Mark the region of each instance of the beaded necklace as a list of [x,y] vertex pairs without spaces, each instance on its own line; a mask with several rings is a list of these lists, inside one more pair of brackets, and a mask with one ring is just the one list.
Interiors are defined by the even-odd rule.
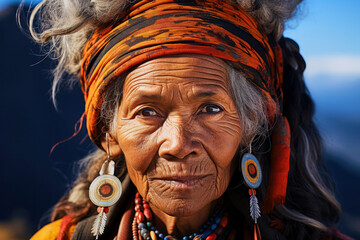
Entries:
[[169,235],[165,236],[165,235],[156,230],[152,223],[152,213],[150,209],[149,205],[146,201],[142,199],[141,195],[137,191],[135,198],[135,214],[132,225],[132,232],[134,240],[195,240],[216,240],[224,239],[224,236],[227,235],[225,230],[228,224],[228,217],[222,205],[217,206],[214,212],[207,222],[203,226],[198,233],[195,233],[188,236],[178,237],[173,236]]

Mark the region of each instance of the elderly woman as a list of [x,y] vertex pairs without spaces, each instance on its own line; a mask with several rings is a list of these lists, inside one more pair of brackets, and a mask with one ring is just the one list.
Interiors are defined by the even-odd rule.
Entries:
[[340,211],[339,206],[328,186],[320,157],[321,145],[319,134],[312,120],[314,108],[302,78],[305,64],[294,41],[282,37],[284,21],[291,16],[299,1],[245,0],[241,1],[209,0],[142,0],[136,1],[102,0],[83,1],[67,0],[45,0],[34,9],[31,24],[37,14],[41,14],[41,33],[32,30],[33,37],[40,42],[51,42],[59,63],[56,69],[53,90],[54,95],[63,72],[79,77],[85,99],[85,112],[88,134],[98,149],[83,160],[84,166],[72,188],[54,208],[52,222],[34,235],[32,239],[207,239],[347,239],[333,228]]

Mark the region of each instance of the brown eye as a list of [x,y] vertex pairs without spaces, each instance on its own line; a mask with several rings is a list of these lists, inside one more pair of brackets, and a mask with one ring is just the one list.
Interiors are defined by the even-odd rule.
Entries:
[[154,116],[158,116],[159,114],[153,109],[149,108],[145,108],[139,111],[139,115],[146,117]]
[[223,108],[215,104],[210,104],[206,105],[202,108],[201,113],[214,114],[218,113],[224,110],[223,109]]

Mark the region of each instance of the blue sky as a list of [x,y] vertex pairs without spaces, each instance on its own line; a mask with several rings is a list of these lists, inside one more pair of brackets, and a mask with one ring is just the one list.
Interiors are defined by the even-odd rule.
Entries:
[[307,69],[306,73],[309,79],[309,75],[325,74],[347,76],[360,76],[360,1],[356,0],[312,0],[314,1],[305,0],[301,6],[298,16],[288,22],[284,35],[295,39],[300,45],[301,51],[307,62]]
[[349,54],[360,55],[360,1],[356,0],[312,0],[314,1],[305,0],[302,4],[298,17],[290,21],[285,34],[294,37],[301,44],[303,52],[305,56],[312,55],[322,55]]

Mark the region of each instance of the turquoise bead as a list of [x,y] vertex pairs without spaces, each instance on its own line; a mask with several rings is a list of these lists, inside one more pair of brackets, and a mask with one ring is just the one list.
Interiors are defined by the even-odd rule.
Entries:
[[145,239],[150,236],[149,233],[149,231],[147,229],[143,228],[142,230],[141,228],[140,235]]
[[151,222],[147,222],[147,226],[150,227],[152,226],[152,223]]

